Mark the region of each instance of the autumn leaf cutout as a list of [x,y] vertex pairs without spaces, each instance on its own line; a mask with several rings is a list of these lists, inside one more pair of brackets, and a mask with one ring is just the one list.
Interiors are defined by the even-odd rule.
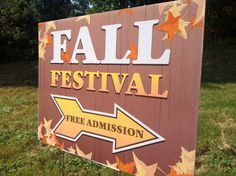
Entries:
[[126,9],[122,9],[118,11],[118,14],[119,16],[123,14],[133,15],[134,14],[134,10],[130,8],[124,8]]
[[85,15],[83,16],[77,17],[75,21],[76,22],[78,22],[84,20],[89,24],[90,24],[91,20],[91,16],[89,15]]
[[177,175],[185,174],[192,175],[194,174],[195,157],[196,152],[194,151],[196,150],[191,151],[187,151],[184,147],[181,147],[181,151],[182,151],[180,158],[182,160],[177,163],[172,167],[177,173]]
[[138,50],[136,45],[135,44],[131,44],[130,46],[130,50],[131,52],[128,56],[129,59],[132,60],[136,60],[137,58]]
[[69,50],[68,48],[66,52],[61,52],[61,56],[62,60],[66,61],[64,62],[69,62],[70,60],[70,55]]
[[136,156],[134,152],[133,153],[132,152],[135,164],[137,171],[138,172],[134,175],[139,176],[154,176],[157,169],[157,163],[156,163],[152,165],[148,166]]
[[135,164],[134,162],[124,163],[120,160],[118,156],[116,156],[116,158],[117,168],[124,172],[131,174],[134,172]]
[[180,33],[181,31],[179,27],[179,23],[180,17],[181,16],[175,17],[174,16],[170,11],[168,14],[168,17],[167,21],[161,24],[156,26],[155,29],[162,31],[167,33],[168,37],[168,40],[171,41],[172,41],[175,33]]
[[44,117],[44,122],[40,122],[38,128],[38,139],[44,144],[46,144],[57,147],[61,149],[64,149],[64,143],[61,143],[60,145],[59,141],[58,141],[55,133],[51,133],[52,129],[51,126],[52,120],[48,120],[45,118]]
[[46,22],[45,24],[41,23],[38,24],[39,32],[38,34],[39,38],[39,47],[38,45],[39,58],[43,59],[44,60],[45,60],[46,48],[50,45],[52,44],[52,37],[49,33],[50,30],[54,30],[56,29],[56,25],[55,25],[54,21],[49,21],[51,22]]

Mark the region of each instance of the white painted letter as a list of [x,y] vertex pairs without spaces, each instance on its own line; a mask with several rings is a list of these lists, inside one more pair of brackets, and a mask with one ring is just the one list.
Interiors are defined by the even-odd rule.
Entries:
[[117,41],[117,29],[121,27],[121,24],[116,24],[112,25],[106,25],[102,26],[102,30],[103,28],[106,32],[105,50],[105,59],[100,62],[103,64],[129,64],[130,62],[129,58],[128,60],[127,58],[130,53],[130,51],[128,50],[125,55],[122,59],[117,59],[116,55]]
[[151,20],[147,21],[139,21],[134,23],[134,25],[139,27],[139,31],[138,48],[138,56],[137,60],[135,60],[134,59],[133,64],[146,64],[161,65],[165,65],[169,64],[170,54],[170,49],[165,49],[165,50],[163,54],[160,58],[155,58],[153,59],[151,55],[152,55],[152,41],[153,25],[159,23],[159,20]]
[[[75,64],[80,62],[76,59],[76,55],[79,54],[84,54],[85,56],[85,60],[81,61],[85,64],[98,64],[101,62],[97,59],[92,42],[89,31],[87,26],[82,26],[84,27],[81,27],[79,32],[78,35],[74,50],[72,56],[70,64],[71,63]],[[78,48],[80,43],[81,40],[82,46],[84,48],[80,49]]]
[[52,65],[53,64],[56,63],[60,64],[65,62],[61,59],[61,49],[64,51],[62,52],[66,52],[66,40],[63,41],[63,44],[61,40],[62,35],[65,35],[69,41],[71,38],[71,30],[63,30],[61,31],[55,31],[50,33],[53,35],[53,60],[51,60]]

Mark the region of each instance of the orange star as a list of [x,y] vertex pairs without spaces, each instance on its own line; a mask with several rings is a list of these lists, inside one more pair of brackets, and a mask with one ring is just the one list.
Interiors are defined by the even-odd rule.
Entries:
[[70,57],[69,48],[66,52],[62,52],[61,55],[62,60],[66,61],[64,62],[69,62],[70,61]]
[[134,162],[127,163],[123,163],[119,158],[117,155],[116,158],[117,168],[124,172],[126,172],[130,174],[132,174],[134,172],[135,164]]
[[51,35],[49,34],[47,34],[47,40],[46,47],[47,47],[52,44],[53,40]]
[[133,9],[129,8],[125,8],[127,9],[122,9],[118,11],[118,15],[120,16],[121,14],[125,14],[126,13],[130,15],[133,15],[134,13]]
[[199,28],[203,27],[204,26],[202,21],[200,21],[196,23],[195,24],[196,20],[196,17],[193,17],[190,23],[190,25],[192,29]]
[[179,24],[180,16],[176,17],[175,18],[171,12],[168,13],[168,17],[167,21],[155,27],[155,29],[165,32],[167,32],[168,36],[168,40],[170,41],[173,40],[174,35],[175,33],[179,33],[182,31],[179,28]]
[[135,44],[131,44],[130,46],[130,50],[131,52],[128,56],[128,58],[132,60],[136,60],[137,58],[138,51],[136,50],[138,50]]

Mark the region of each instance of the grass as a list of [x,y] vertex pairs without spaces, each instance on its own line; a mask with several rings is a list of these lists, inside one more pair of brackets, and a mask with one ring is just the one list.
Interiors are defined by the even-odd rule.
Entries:
[[[37,139],[37,67],[35,62],[21,64],[17,63],[6,64],[0,66],[0,175],[43,175],[60,175],[64,164],[64,168],[65,175],[92,175],[98,175],[105,176],[116,175],[124,176],[126,174],[117,172],[69,154],[64,154],[59,150],[46,146],[41,145]],[[199,123],[198,131],[197,148],[196,176],[231,176],[236,175],[236,79],[236,63],[235,59],[236,53],[236,43],[231,42],[234,40],[225,40],[215,45],[205,47],[203,65],[203,80],[201,92],[201,99]],[[232,46],[226,48],[229,44]],[[64,156],[64,163],[62,161]]]

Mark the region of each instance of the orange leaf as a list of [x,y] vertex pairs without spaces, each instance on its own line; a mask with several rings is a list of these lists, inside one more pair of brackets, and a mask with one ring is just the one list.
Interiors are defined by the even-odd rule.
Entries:
[[184,2],[188,4],[190,4],[194,1],[192,0],[185,0]]
[[46,138],[44,137],[45,138],[41,138],[40,141],[42,144],[47,144]]
[[196,17],[193,17],[190,23],[190,25],[192,29],[199,28],[203,27],[203,23],[204,22],[200,21],[196,23],[195,23],[196,21]]
[[118,157],[117,155],[116,158],[117,168],[120,169],[120,170],[125,172],[131,174],[134,172],[135,164],[136,163],[132,162],[126,164],[121,161]]
[[55,146],[59,143],[58,142],[56,138],[56,134],[55,133],[49,137],[46,138],[47,144],[54,146]]
[[173,40],[174,35],[175,33],[179,33],[182,31],[179,28],[179,24],[180,16],[176,17],[175,18],[171,12],[169,12],[168,15],[168,17],[167,21],[161,24],[156,26],[155,29],[165,32],[167,32],[168,36],[168,40],[170,41]]
[[64,149],[64,143],[63,141],[61,145],[58,141],[57,146],[59,149]]
[[127,9],[122,9],[118,11],[118,15],[125,14],[126,13],[130,15],[133,15],[134,12],[133,9],[129,8],[125,8]]
[[43,26],[43,23],[38,23],[38,27],[40,30]]
[[171,171],[170,172],[167,176],[177,176],[177,172],[171,167]]
[[46,47],[47,47],[52,44],[53,40],[52,41],[52,37],[49,33],[47,36],[47,40]]
[[64,62],[69,62],[70,60],[70,56],[69,51],[68,49],[65,53],[63,52],[62,51],[61,56],[62,60],[66,61]]
[[42,132],[43,124],[44,123],[40,123],[39,127],[38,128],[38,139],[43,139],[44,137]]
[[128,58],[132,60],[136,60],[137,58],[137,50],[138,50],[135,44],[131,44],[130,46],[130,50],[131,52],[128,56]]

